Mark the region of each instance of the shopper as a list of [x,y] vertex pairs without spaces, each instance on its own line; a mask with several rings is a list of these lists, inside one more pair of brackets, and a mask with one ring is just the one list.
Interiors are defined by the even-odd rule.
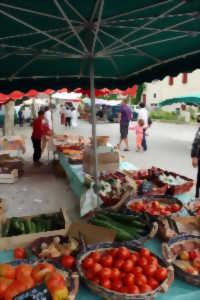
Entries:
[[18,113],[19,126],[22,127],[23,127],[24,123],[24,117],[23,110],[21,107]]
[[63,105],[61,105],[60,108],[60,117],[61,125],[65,125],[65,109]]
[[125,151],[129,151],[128,140],[128,133],[129,123],[131,119],[132,115],[130,107],[127,105],[127,101],[125,98],[125,101],[124,99],[120,108],[119,118],[120,126],[120,135],[121,135],[120,139],[120,143],[118,145],[119,150],[122,142],[123,141],[124,141],[126,146],[127,147],[123,150]]
[[[198,168],[197,176],[196,191],[196,198],[199,198],[200,180],[200,126],[199,129],[198,129],[192,145],[191,155],[192,159],[192,164],[194,168]],[[200,117],[198,117],[197,120],[198,123],[200,123]]]
[[47,105],[44,110],[45,111],[44,116],[48,124],[49,129],[52,130],[53,127],[52,124],[53,126],[52,121],[52,114],[49,107]]
[[78,125],[78,118],[76,109],[73,107],[72,108],[71,115],[71,119],[72,123],[71,121],[72,128],[76,128]]
[[139,152],[142,151],[142,143],[144,132],[144,121],[141,119],[140,118],[135,126],[131,126],[130,129],[131,130],[135,130],[136,132],[136,142],[137,150],[135,151]]
[[45,131],[44,124],[44,111],[40,111],[38,112],[38,116],[35,120],[33,124],[32,140],[34,152],[33,155],[33,160],[35,164],[40,164],[39,159],[40,161],[41,155],[41,141]]
[[138,120],[142,119],[144,123],[143,138],[142,143],[142,147],[144,151],[147,151],[147,147],[146,134],[146,129],[148,128],[149,122],[148,123],[149,118],[149,114],[145,106],[146,106],[144,102],[140,103],[140,109],[138,113]]
[[67,126],[71,127],[71,117],[72,115],[71,110],[69,106],[67,106],[65,110],[66,125]]

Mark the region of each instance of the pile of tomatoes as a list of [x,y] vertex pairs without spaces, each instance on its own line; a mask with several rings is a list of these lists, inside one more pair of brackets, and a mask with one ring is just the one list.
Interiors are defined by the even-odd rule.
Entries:
[[93,252],[83,260],[82,265],[86,278],[94,283],[94,284],[102,286],[103,288],[122,293],[135,294],[143,294],[154,290],[167,278],[168,274],[167,269],[159,265],[157,258],[151,255],[150,251],[143,247],[140,252],[130,251],[125,247],[121,247],[119,248],[114,248],[104,251],[97,251]]
[[143,202],[142,200],[140,201],[130,202],[128,206],[129,208],[130,209],[135,212],[145,212],[151,215],[158,216],[168,216],[172,214],[172,213],[176,213],[181,210],[182,206],[176,203],[171,204],[167,204],[163,202],[155,201],[144,200]]
[[35,287],[38,284],[44,282],[48,288],[49,291],[53,299],[58,299],[55,297],[59,294],[64,296],[59,298],[60,299],[65,299],[68,294],[68,290],[67,290],[64,276],[57,271],[52,264],[46,263],[39,263],[33,267],[31,264],[25,264],[23,263],[15,267],[10,264],[0,264],[0,299],[8,300],[12,300],[15,296]]

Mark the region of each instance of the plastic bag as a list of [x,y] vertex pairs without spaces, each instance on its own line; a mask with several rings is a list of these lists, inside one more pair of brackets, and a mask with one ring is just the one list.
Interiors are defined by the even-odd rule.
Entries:
[[90,188],[90,189],[87,190],[86,193],[81,196],[80,205],[80,215],[81,217],[85,215],[91,211],[95,210],[98,206],[98,199],[96,194],[93,189],[94,185],[93,183]]

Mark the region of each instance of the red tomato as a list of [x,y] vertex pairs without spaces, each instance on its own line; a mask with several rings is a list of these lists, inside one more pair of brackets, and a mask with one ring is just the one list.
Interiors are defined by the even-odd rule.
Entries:
[[97,251],[95,252],[93,252],[90,256],[90,258],[92,258],[94,262],[99,262],[101,258],[101,253]]
[[140,286],[138,287],[145,285],[143,284],[147,283],[147,279],[145,275],[141,274],[138,274],[135,278],[135,282],[137,286]]
[[152,256],[151,255],[148,259],[148,263],[151,265],[156,264],[154,265],[158,266],[158,259],[156,257]]
[[189,252],[190,260],[193,260],[200,256],[200,254],[198,250],[194,250]]
[[155,274],[157,270],[157,267],[154,263],[153,265],[149,265],[145,266],[143,270],[144,270],[144,273],[147,277],[151,277],[155,275],[153,274]]
[[69,255],[66,255],[61,258],[61,263],[63,267],[71,269],[75,264],[75,259],[74,257]]
[[1,277],[0,280],[0,299],[3,299],[6,291],[9,286],[12,282],[12,280],[10,279],[6,279],[8,278]]
[[140,287],[140,291],[142,294],[145,293],[151,292],[152,290],[151,286],[147,284],[145,284]]
[[114,262],[114,267],[120,269],[121,269],[123,264],[124,264],[124,260],[118,259],[117,258]]
[[153,290],[157,288],[159,285],[158,281],[157,280],[153,278],[149,278],[148,283],[151,287]]
[[112,271],[111,277],[112,279],[116,279],[120,277],[121,273],[120,273],[119,269],[115,268],[112,268],[111,273]]
[[178,212],[180,209],[181,208],[179,204],[176,203],[172,205],[171,208],[172,212]]
[[155,278],[160,282],[164,281],[164,278],[165,280],[168,274],[167,269],[163,267],[161,267],[158,269],[157,270],[155,274]]
[[146,248],[142,248],[140,251],[140,255],[144,257],[149,258],[150,256],[150,251]]
[[140,274],[144,273],[143,272],[143,269],[139,266],[135,266],[137,267],[133,267],[132,273],[135,275]]
[[143,257],[141,257],[140,259],[139,257],[138,264],[138,265],[142,267],[143,268],[148,265],[148,261],[147,258]]
[[102,255],[101,261],[100,261],[102,266],[107,267],[112,267],[113,261],[113,257],[110,255],[104,255],[103,257]]
[[123,284],[121,280],[119,279],[115,279],[114,281],[113,279],[112,285],[112,289],[116,291],[120,291],[123,286]]
[[128,293],[131,294],[139,294],[140,293],[140,289],[135,285],[133,285],[128,288]]
[[111,278],[112,273],[110,268],[103,268],[100,272],[100,277],[103,279],[107,279]]
[[112,249],[107,251],[107,254],[111,255],[114,259],[115,258],[118,252],[118,249],[116,248],[112,248]]
[[111,289],[111,281],[108,279],[102,279],[100,284],[101,284],[102,287],[107,289]]
[[140,202],[135,202],[134,209],[135,207],[135,211],[140,212],[144,211],[144,205],[142,201],[138,201]]
[[15,249],[14,250],[14,258],[17,259],[25,259],[27,256],[24,248],[17,248]]
[[123,271],[127,273],[131,272],[134,266],[134,264],[132,260],[131,259],[127,259],[122,266]]
[[103,268],[101,264],[97,263],[94,263],[91,269],[90,270],[95,274],[99,273],[102,269]]
[[89,271],[86,271],[85,275],[89,280],[93,280],[94,275],[92,271],[88,270]]
[[160,205],[159,201],[153,201],[152,204],[152,208],[157,209],[161,206]]
[[100,279],[96,277],[94,278],[93,278],[92,282],[97,285],[101,284],[100,283]]
[[139,255],[136,253],[131,253],[129,257],[129,260],[130,258],[133,262],[135,264],[138,260]]
[[129,274],[128,273],[124,279],[124,282],[127,287],[129,287],[133,285],[135,280],[135,278],[134,274],[130,273]]
[[89,269],[93,267],[94,261],[92,258],[87,257],[84,261],[83,264],[83,266],[85,269]]
[[123,259],[124,259],[124,260],[128,258],[130,254],[129,250],[125,247],[120,247],[117,254],[118,258]]
[[128,293],[128,288],[127,287],[123,287],[120,289],[120,293],[124,293],[122,294]]

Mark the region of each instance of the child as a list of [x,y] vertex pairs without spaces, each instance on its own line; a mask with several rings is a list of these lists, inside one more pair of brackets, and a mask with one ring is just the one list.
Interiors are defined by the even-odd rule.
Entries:
[[143,133],[144,127],[144,121],[141,119],[139,119],[136,125],[131,127],[130,126],[130,130],[135,130],[136,132],[136,140],[137,150],[135,151],[139,151],[138,152],[142,150],[142,143],[143,137],[144,131]]

